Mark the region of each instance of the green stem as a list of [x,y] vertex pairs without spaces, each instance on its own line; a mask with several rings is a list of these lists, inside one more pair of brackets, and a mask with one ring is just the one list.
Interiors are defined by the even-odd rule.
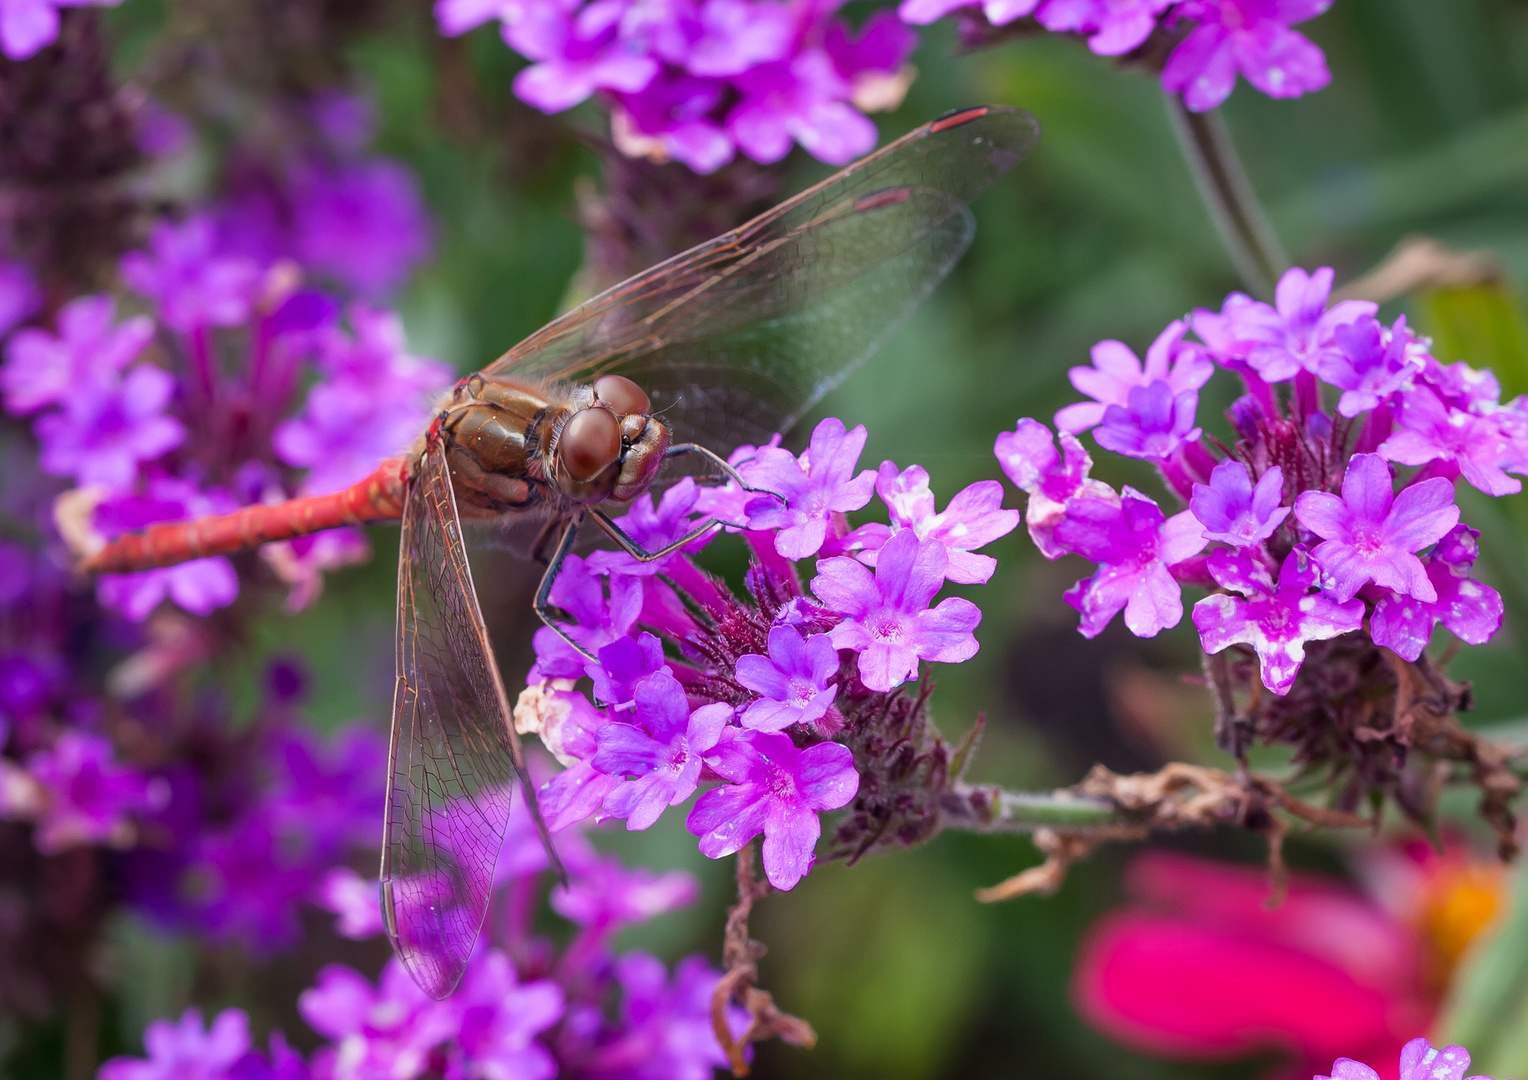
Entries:
[[958,784],[941,801],[943,827],[979,833],[1025,833],[1044,827],[1082,829],[1121,823],[1121,818],[1116,808],[1105,802],[1061,792],[1013,792],[994,787]]
[[1271,300],[1276,282],[1289,263],[1248,178],[1218,111],[1198,113],[1188,110],[1178,94],[1166,94],[1167,108],[1182,152],[1233,264],[1251,294]]

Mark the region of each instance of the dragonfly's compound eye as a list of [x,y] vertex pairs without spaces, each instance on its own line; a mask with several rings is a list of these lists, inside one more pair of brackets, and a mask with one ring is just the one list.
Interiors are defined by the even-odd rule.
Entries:
[[649,397],[634,381],[619,375],[605,375],[596,380],[593,386],[596,398],[620,415],[639,414],[647,414],[651,407]]
[[578,411],[568,421],[558,442],[558,452],[569,477],[580,483],[592,480],[620,458],[622,446],[620,423],[613,412],[606,408],[594,407]]

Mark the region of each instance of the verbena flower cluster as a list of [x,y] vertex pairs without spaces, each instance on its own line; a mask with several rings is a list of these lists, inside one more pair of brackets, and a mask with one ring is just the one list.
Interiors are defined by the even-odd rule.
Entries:
[[1123,56],[1138,51],[1158,32],[1170,49],[1160,76],[1164,91],[1181,96],[1188,109],[1199,112],[1215,108],[1229,96],[1239,76],[1271,98],[1291,98],[1326,87],[1331,78],[1322,50],[1292,26],[1324,13],[1333,0],[901,0],[898,12],[905,21],[920,26],[962,9],[977,8],[988,25],[1001,28],[1029,16],[1048,32],[1086,35],[1089,50],[1100,56]]
[[[518,801],[499,857],[493,911],[457,993],[442,1002],[429,999],[393,959],[374,983],[352,967],[331,963],[297,1002],[306,1024],[329,1041],[305,1061],[276,1030],[266,1052],[252,1046],[246,1013],[227,1009],[206,1028],[200,1013],[191,1009],[178,1022],[157,1021],[145,1032],[146,1059],[117,1058],[101,1066],[99,1080],[169,1080],[190,1075],[265,1080],[408,1080],[425,1074],[463,1080],[550,1080],[555,1076],[613,1080],[703,1079],[728,1062],[712,1028],[712,999],[721,974],[699,955],[682,958],[670,973],[659,959],[641,950],[615,951],[614,939],[622,930],[694,903],[700,893],[695,879],[682,871],[659,873],[626,867],[593,849],[577,828],[562,832],[556,845],[569,882],[551,886],[549,905],[574,931],[561,945],[547,936],[536,915],[551,877],[541,839]],[[338,915],[337,932],[360,940],[382,934],[377,887],[346,868],[333,870],[324,884],[323,903]],[[744,1010],[729,1007],[726,1018],[734,1038],[750,1023]]]
[[[950,757],[926,718],[927,688],[916,685],[922,662],[959,663],[977,653],[978,607],[961,597],[933,601],[946,582],[987,582],[996,563],[975,550],[1017,527],[1018,511],[1002,509],[999,481],[974,483],[937,513],[925,470],[883,462],[878,471],[857,469],[867,433],[829,418],[818,425],[799,457],[775,444],[738,449],[731,461],[749,487],[701,488],[687,477],[661,496],[639,498],[621,524],[640,543],[655,551],[711,517],[744,532],[756,558],[742,600],[691,560],[710,536],[656,563],[642,563],[621,551],[568,559],[550,597],[569,619],[564,632],[598,660],[592,662],[549,627],[535,634],[537,660],[516,710],[517,728],[538,736],[567,768],[542,785],[539,802],[552,831],[592,817],[624,819],[629,829],[644,829],[709,783],[685,818],[704,855],[731,855],[762,833],[764,873],[775,888],[790,889],[812,868],[823,812],[851,808],[834,839],[833,854],[854,857],[876,845],[911,844],[936,832]],[[876,494],[891,520],[850,529],[844,515],[865,507]],[[593,697],[575,687],[587,676]]]
[[[1059,441],[1043,423],[1025,418],[994,447],[1006,474],[1031,496],[1026,520],[1031,537],[1047,559],[1076,553],[1098,568],[1066,593],[1086,637],[1098,635],[1117,613],[1136,636],[1151,637],[1181,621],[1184,584],[1209,590],[1191,615],[1206,654],[1227,653],[1244,684],[1252,675],[1242,656],[1255,658],[1257,680],[1276,697],[1258,713],[1256,735],[1302,745],[1310,762],[1352,758],[1363,781],[1382,786],[1389,774],[1382,762],[1407,735],[1368,713],[1378,701],[1395,698],[1398,675],[1375,648],[1417,662],[1440,623],[1465,643],[1483,644],[1501,627],[1504,605],[1495,590],[1473,578],[1478,532],[1460,521],[1454,486],[1459,479],[1494,497],[1521,490],[1511,473],[1528,471],[1528,401],[1501,402],[1497,379],[1462,362],[1442,365],[1401,317],[1388,327],[1377,321],[1375,304],[1350,300],[1328,307],[1333,271],[1293,269],[1280,279],[1275,306],[1233,292],[1218,313],[1202,309],[1164,329],[1141,362],[1122,342],[1104,341],[1093,347],[1093,366],[1071,369],[1072,384],[1090,399],[1056,413]],[[1098,447],[1154,464],[1181,509],[1174,513],[1128,485],[1117,491],[1088,475],[1093,462],[1078,437],[1089,429]],[[1199,393],[1218,368],[1236,376],[1246,391],[1229,408],[1230,444],[1204,432],[1198,415]]]
[[66,7],[89,6],[114,6],[122,0],[9,0],[0,11],[0,52],[12,60],[25,60],[58,39],[60,27],[60,9]]
[[857,32],[835,15],[839,2],[790,3],[772,0],[437,0],[436,15],[442,33],[455,35],[497,18],[507,44],[533,63],[514,79],[517,96],[547,113],[561,112],[597,94],[610,106],[613,141],[630,156],[679,161],[702,173],[713,172],[741,153],[759,163],[776,163],[797,143],[823,161],[842,165],[875,147],[876,128],[863,112],[896,107],[912,74],[903,68],[916,39],[889,11],[875,14]]

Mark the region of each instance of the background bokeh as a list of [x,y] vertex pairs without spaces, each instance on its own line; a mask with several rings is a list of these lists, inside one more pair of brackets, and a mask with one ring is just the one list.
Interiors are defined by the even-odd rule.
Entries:
[[[925,464],[941,500],[974,480],[997,476],[991,440],[1021,416],[1047,417],[1072,396],[1064,375],[1099,338],[1117,337],[1140,351],[1168,321],[1239,286],[1182,159],[1156,79],[1091,55],[1073,41],[1049,34],[958,57],[952,27],[929,27],[913,60],[920,74],[900,109],[879,119],[883,142],[944,110],[978,101],[1018,104],[1038,116],[1044,133],[1032,156],[976,204],[977,240],[949,280],[885,350],[818,407],[871,431],[867,460]],[[918,850],[820,869],[792,893],[764,901],[753,929],[770,947],[762,978],[784,1007],[811,1020],[821,1037],[815,1051],[761,1045],[757,1075],[842,1078],[1253,1077],[1268,1073],[1273,1056],[1215,1066],[1163,1062],[1122,1049],[1084,1026],[1069,1004],[1067,984],[1081,931],[1119,900],[1120,852],[1108,851],[1076,870],[1056,897],[980,907],[971,893],[1039,860],[1028,841],[950,835]],[[1296,101],[1272,101],[1241,86],[1221,112],[1274,225],[1296,265],[1334,265],[1339,283],[1368,271],[1405,236],[1422,232],[1458,249],[1489,248],[1513,283],[1528,279],[1528,3],[1517,0],[1343,0],[1304,29],[1327,53],[1333,85]],[[424,4],[393,2],[346,56],[379,105],[378,148],[417,169],[435,226],[435,257],[416,274],[399,302],[412,348],[467,372],[481,366],[564,307],[584,253],[575,200],[598,173],[598,159],[574,134],[601,125],[593,110],[547,119],[509,94],[519,61],[489,28],[442,40]],[[1094,760],[1129,770],[1188,756],[1211,760],[1208,702],[1175,675],[1197,663],[1188,624],[1147,643],[1113,632],[1085,643],[1060,595],[1082,567],[1046,563],[1018,531],[987,549],[1002,565],[982,594],[981,654],[940,674],[934,709],[943,729],[957,736],[984,713],[987,725],[973,777],[1025,789],[1073,783]],[[298,616],[261,622],[246,662],[218,676],[249,697],[266,656],[299,654],[312,670],[311,720],[323,726],[386,714],[390,688],[394,532],[379,528],[370,565],[331,575],[322,603]],[[324,956],[280,961],[275,971],[208,974],[189,950],[125,922],[114,929],[120,1049],[135,1048],[143,1024],[214,992],[293,1033],[303,1030],[289,1003]],[[1508,597],[1507,631],[1458,662],[1453,673],[1474,680],[1482,723],[1523,714],[1528,637],[1521,630],[1528,579],[1513,521],[1526,505],[1520,495],[1500,509],[1468,512],[1486,531],[1487,577]],[[672,814],[650,833],[598,832],[597,842],[650,866],[684,866],[703,880],[703,903],[640,928],[632,939],[667,957],[716,949],[731,888],[729,865],[708,863]],[[490,556],[486,597],[510,685],[529,663],[529,613],[514,565]],[[159,0],[133,0],[108,14],[123,71],[133,70],[167,16]],[[14,1077],[52,1075],[56,1041],[34,1031],[3,1066]],[[1184,837],[1178,846],[1250,862],[1262,856],[1250,838]],[[1292,863],[1345,873],[1341,851],[1319,840],[1291,842]],[[1440,332],[1438,358],[1485,364],[1508,360],[1456,352]],[[797,155],[793,187],[827,174],[826,167]],[[1498,368],[1509,394],[1528,389],[1528,371]],[[1103,480],[1145,484],[1115,461],[1099,467]],[[1425,333],[1438,314],[1419,302],[1409,313]],[[374,968],[380,954],[357,945],[347,959]]]

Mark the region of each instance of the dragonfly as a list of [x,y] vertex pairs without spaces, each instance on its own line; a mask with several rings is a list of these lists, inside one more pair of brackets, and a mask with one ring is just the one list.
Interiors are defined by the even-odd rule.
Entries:
[[659,559],[696,539],[712,521],[660,551],[645,551],[608,512],[684,472],[686,461],[736,477],[725,460],[728,451],[785,430],[883,344],[954,266],[974,235],[969,203],[1021,160],[1038,137],[1038,122],[1019,109],[987,105],[946,114],[738,228],[653,267],[574,308],[454,387],[414,446],[345,490],[183,522],[164,523],[115,538],[81,561],[88,572],[132,572],[343,526],[389,520],[402,521],[397,585],[396,670],[380,882],[384,924],[397,957],[422,989],[437,1000],[451,994],[465,970],[487,912],[517,783],[553,858],[469,568],[463,521],[540,522],[534,553],[547,564],[533,604],[537,615],[564,636],[550,602],[553,583],[582,526],[591,524],[639,560]]

